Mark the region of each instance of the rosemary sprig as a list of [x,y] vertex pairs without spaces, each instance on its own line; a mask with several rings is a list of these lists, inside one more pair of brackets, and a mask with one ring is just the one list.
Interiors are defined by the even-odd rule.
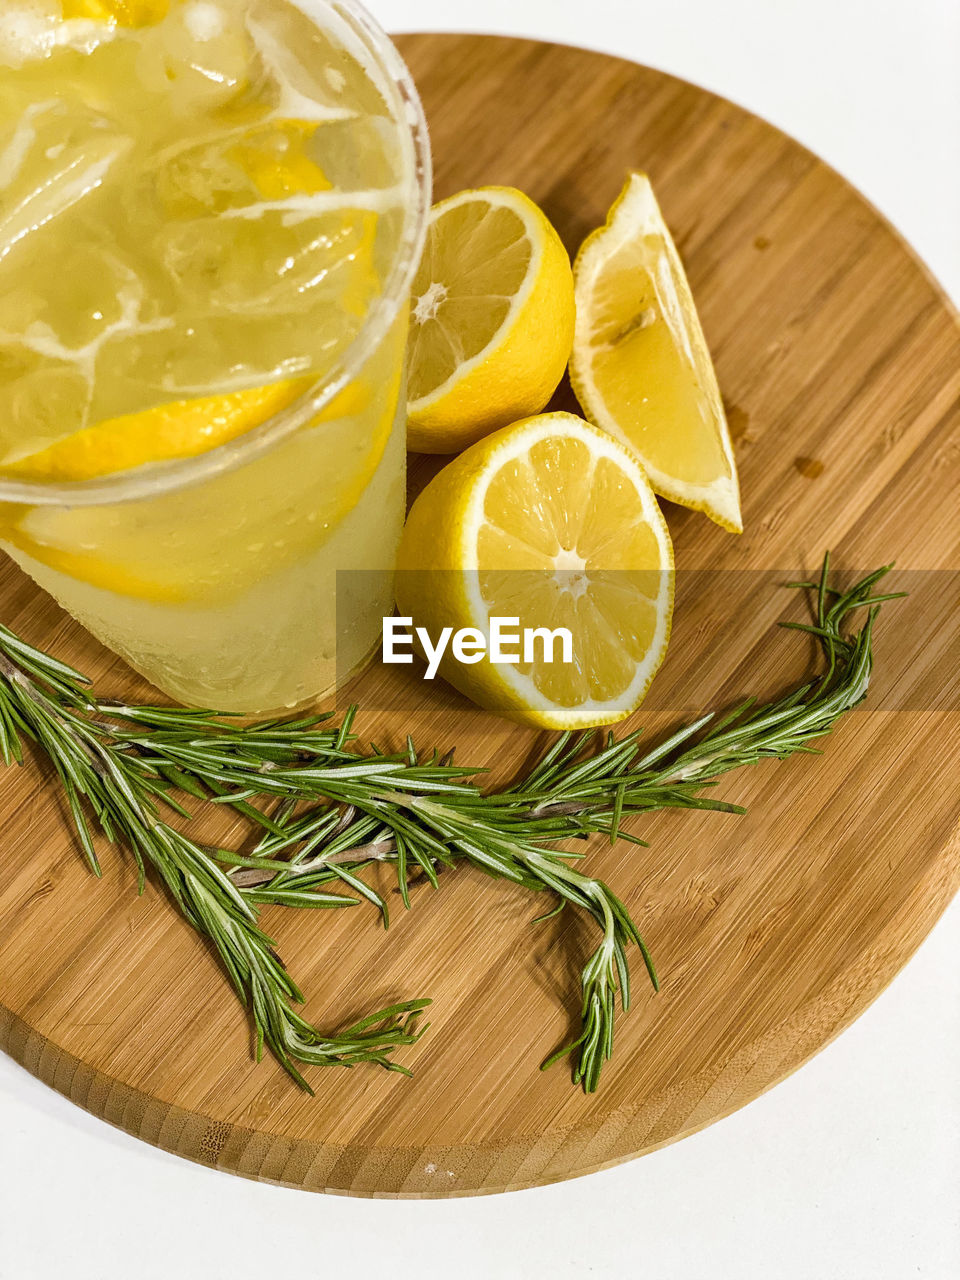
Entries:
[[[84,802],[108,841],[126,846],[136,858],[142,891],[147,864],[154,868],[189,922],[212,943],[242,1002],[252,1013],[259,1061],[264,1042],[303,1087],[309,1088],[295,1064],[351,1066],[366,1061],[403,1071],[388,1058],[392,1050],[416,1041],[415,1017],[430,1001],[413,1001],[387,1008],[333,1036],[324,1035],[291,1008],[304,998],[256,920],[259,897],[236,886],[222,868],[216,853],[192,840],[160,818],[159,802],[164,802],[183,816],[189,816],[168,791],[187,778],[174,780],[113,735],[99,718],[108,708],[91,702],[83,676],[30,646],[0,626],[0,747],[5,763],[23,762],[21,737],[32,739],[49,757],[63,785],[80,842],[94,873],[101,874]],[[297,905],[326,908],[356,905],[357,899],[316,892]],[[199,725],[204,717],[185,711],[184,721]]]
[[[289,1007],[301,997],[255,923],[259,905],[342,906],[358,901],[323,891],[344,884],[376,904],[387,920],[387,904],[358,874],[372,861],[393,862],[404,904],[410,906],[409,877],[416,870],[437,886],[439,869],[465,859],[490,875],[557,896],[558,904],[586,912],[601,928],[601,941],[583,970],[581,1034],[543,1065],[574,1052],[576,1080],[591,1092],[612,1049],[616,1000],[626,1009],[630,998],[629,948],[638,946],[654,986],[658,985],[651,957],[622,902],[606,885],[570,865],[578,856],[555,846],[596,834],[644,843],[622,827],[625,818],[667,807],[743,811],[701,793],[726,772],[757,761],[817,750],[810,743],[829,733],[838,719],[866,696],[872,665],[873,624],[882,603],[897,597],[874,592],[887,566],[843,592],[830,587],[828,556],[818,583],[790,584],[817,592],[815,621],[802,627],[819,637],[827,663],[825,674],[764,707],[747,702],[719,721],[707,715],[641,755],[639,731],[594,749],[595,734],[561,735],[527,776],[500,792],[483,792],[474,778],[483,771],[453,765],[451,755],[421,760],[409,739],[405,753],[357,753],[350,712],[337,730],[322,716],[245,727],[211,712],[93,702],[83,677],[0,629],[0,747],[6,760],[21,759],[19,733],[34,737],[50,756],[64,785],[87,858],[97,866],[81,800],[85,796],[107,837],[128,842],[139,862],[154,865],[192,924],[211,938],[240,993],[251,998],[256,1031],[302,1084],[294,1063],[376,1061],[388,1065],[388,1050],[417,1038],[411,1020],[426,1002],[396,1006],[326,1041]],[[158,819],[158,800],[179,808],[169,789],[234,808],[264,830],[252,854],[204,849]],[[845,635],[848,614],[865,606],[870,612],[860,631]],[[279,807],[268,813],[262,802],[279,796]]]

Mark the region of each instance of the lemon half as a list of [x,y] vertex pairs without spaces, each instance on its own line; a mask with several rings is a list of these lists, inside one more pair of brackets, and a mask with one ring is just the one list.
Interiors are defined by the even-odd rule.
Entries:
[[572,663],[562,662],[562,648],[555,643],[550,663],[545,643],[534,643],[531,656],[514,663],[462,663],[448,650],[438,670],[449,682],[486,709],[521,722],[556,729],[588,727],[622,720],[638,707],[667,649],[673,608],[673,552],[667,528],[643,469],[625,447],[571,414],[555,413],[524,420],[477,443],[439,473],[413,504],[401,545],[397,579],[398,608],[436,642],[444,628],[474,628],[489,638],[491,617],[518,618],[518,631],[567,629],[572,637]]
[[410,344],[408,445],[413,452],[456,453],[496,429],[543,410],[560,382],[570,355],[574,326],[573,279],[568,255],[559,237],[542,210],[524,194],[512,188],[491,187],[463,192],[437,205],[432,212],[424,255],[414,284]]

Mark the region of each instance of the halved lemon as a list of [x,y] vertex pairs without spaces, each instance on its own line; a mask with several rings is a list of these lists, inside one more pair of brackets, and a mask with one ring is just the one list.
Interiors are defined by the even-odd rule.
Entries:
[[542,210],[523,193],[512,188],[492,187],[465,191],[437,205],[432,212],[427,243],[414,285],[410,342],[408,447],[415,452],[456,453],[494,430],[543,410],[560,382],[570,355],[574,326],[573,279],[568,255],[559,237]]
[[[438,671],[452,684],[487,710],[529,724],[563,730],[621,721],[638,707],[667,650],[673,607],[673,552],[667,527],[643,470],[628,449],[572,414],[554,413],[523,420],[478,442],[440,472],[413,504],[401,544],[396,596],[401,614],[410,617],[436,643],[444,628],[477,630],[489,643],[492,618],[513,619],[503,636],[521,636],[515,646],[501,645],[502,662],[492,662],[490,652],[477,662],[462,662],[449,647]],[[560,631],[570,633],[572,661],[565,661]],[[528,647],[522,633],[539,631]]]
[[657,494],[704,513],[730,532],[743,531],[737,469],[717,379],[683,267],[646,175],[633,173],[610,212],[607,223],[584,242],[575,264],[577,324],[570,370],[572,386],[589,420],[632,449],[640,460]]

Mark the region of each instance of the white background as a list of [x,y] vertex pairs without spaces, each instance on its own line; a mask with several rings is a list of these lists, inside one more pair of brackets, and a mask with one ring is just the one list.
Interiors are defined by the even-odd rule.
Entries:
[[[960,902],[885,995],[843,1037],[787,1082],[740,1113],[687,1141],[632,1164],[565,1185],[492,1198],[431,1203],[373,1202],[321,1197],[254,1184],[188,1164],[147,1147],[76,1109],[0,1055],[0,1276],[5,1280],[95,1280],[355,1276],[502,1280],[650,1274],[658,1280],[957,1280],[960,1267]],[[617,52],[696,81],[760,113],[817,151],[861,188],[914,244],[955,298],[960,298],[960,10],[957,0],[391,0],[369,0],[389,30],[458,29],[533,35]]]

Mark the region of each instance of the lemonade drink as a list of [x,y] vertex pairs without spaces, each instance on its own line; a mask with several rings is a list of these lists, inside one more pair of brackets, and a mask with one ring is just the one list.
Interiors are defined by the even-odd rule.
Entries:
[[[355,4],[315,0],[5,0],[0,17],[0,535],[5,549],[92,632],[170,695],[184,702],[252,713],[294,705],[324,691],[368,654],[392,605],[391,574],[404,511],[404,361],[408,297],[429,202],[429,163],[419,102],[393,47]],[[351,572],[338,594],[337,571]]]

